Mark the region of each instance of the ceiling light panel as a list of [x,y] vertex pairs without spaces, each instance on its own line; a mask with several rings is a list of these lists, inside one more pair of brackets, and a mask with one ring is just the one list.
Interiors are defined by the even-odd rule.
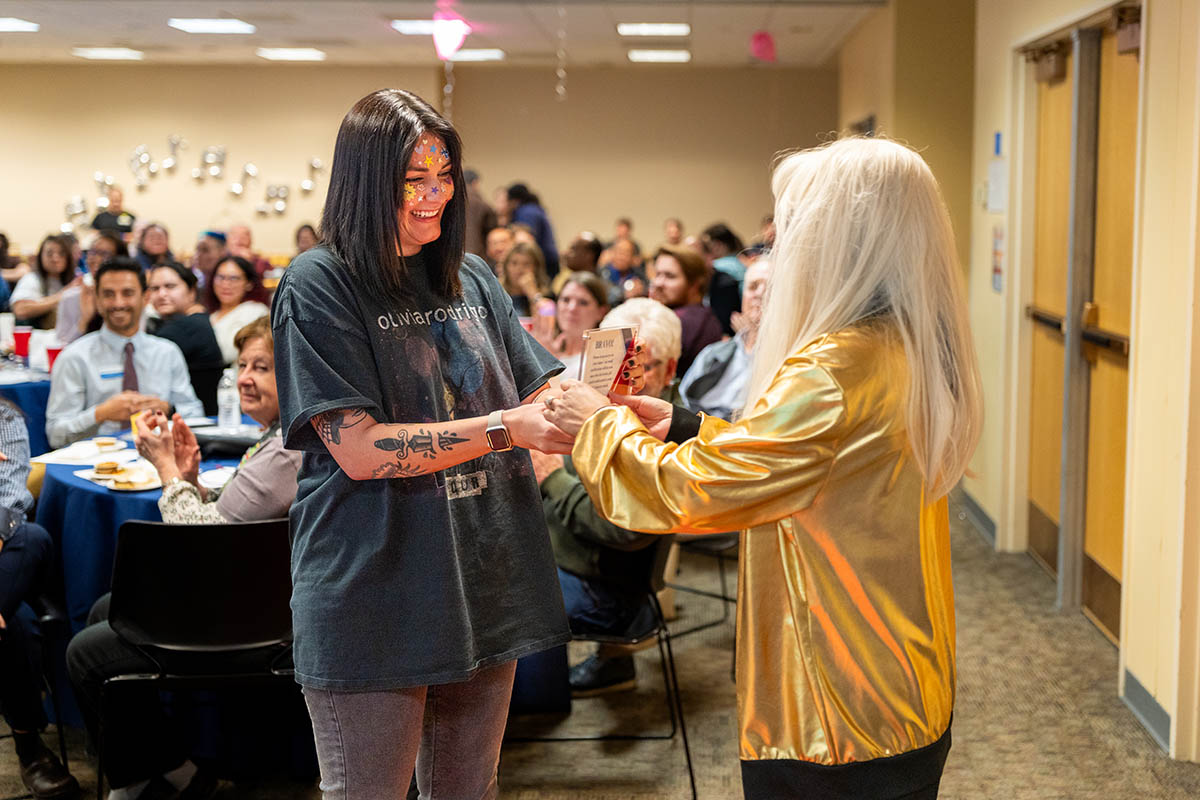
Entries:
[[631,62],[644,63],[688,63],[691,59],[691,53],[687,50],[661,50],[633,49],[628,51],[628,58]]
[[267,60],[282,61],[326,61],[326,52],[315,48],[257,48],[256,55]]
[[0,32],[10,32],[19,33],[38,32],[40,28],[39,24],[34,22],[12,17],[0,17]]
[[112,47],[78,47],[71,50],[73,56],[94,60],[134,60],[139,61],[144,59],[144,52],[128,48]]
[[225,18],[172,18],[167,21],[170,27],[192,34],[220,34],[224,35],[247,34],[254,34],[257,30],[255,26],[239,19]]
[[449,60],[459,62],[500,61],[505,59],[506,55],[504,51],[500,49],[459,49]]
[[687,23],[617,23],[617,33],[622,36],[639,37],[685,37],[691,34],[691,26]]
[[391,27],[398,32],[405,35],[432,35],[434,31],[434,21],[430,19],[404,20],[395,19],[391,21]]

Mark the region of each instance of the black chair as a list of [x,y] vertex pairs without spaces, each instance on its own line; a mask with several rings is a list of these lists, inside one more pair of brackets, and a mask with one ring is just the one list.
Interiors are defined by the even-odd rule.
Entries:
[[[40,633],[42,678],[53,708],[61,761],[65,769],[69,767],[64,728],[53,666],[55,662],[54,642],[67,642],[70,637],[70,628],[64,612],[59,605],[43,593],[28,600],[28,604],[33,611],[38,623]],[[14,797],[4,798],[4,800],[32,800],[33,794],[24,794]],[[13,735],[9,733],[0,738],[9,738]]]
[[648,629],[641,618],[633,624],[642,623],[642,630],[630,630],[620,635],[593,633],[573,633],[573,640],[593,642],[603,645],[615,645],[637,650],[647,647],[653,642],[657,642],[671,728],[668,732],[644,734],[610,734],[567,736],[522,736],[506,737],[507,741],[527,742],[637,740],[671,740],[681,732],[691,792],[692,800],[697,798],[694,770],[671,643],[671,635],[656,594],[665,587],[664,576],[673,536],[661,536],[653,546],[657,548],[646,592],[647,602],[653,612]]
[[101,714],[97,798],[104,800],[103,717],[107,710],[104,697],[113,689],[135,682],[149,682],[162,689],[219,687],[285,679],[292,684],[294,672],[291,662],[290,549],[287,519],[215,525],[170,525],[132,520],[121,525],[117,544],[108,621],[114,631],[157,667],[154,672],[118,675],[106,680],[101,690]]
[[672,634],[676,638],[724,624],[729,619],[731,606],[736,606],[736,597],[729,594],[725,568],[726,561],[736,561],[737,548],[740,540],[740,532],[729,532],[720,534],[689,536],[676,536],[676,542],[683,551],[716,559],[717,563],[720,589],[718,593],[690,586],[669,582],[668,586],[680,591],[721,601],[721,615],[718,619],[702,623]]

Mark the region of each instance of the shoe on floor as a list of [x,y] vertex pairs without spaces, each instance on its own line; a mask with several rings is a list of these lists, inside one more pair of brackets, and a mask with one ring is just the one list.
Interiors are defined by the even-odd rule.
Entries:
[[136,800],[209,800],[217,795],[218,781],[215,775],[203,768],[199,768],[196,772],[189,783],[182,791],[178,790],[162,776],[156,776],[138,796]]
[[636,674],[633,656],[622,656],[611,658],[602,658],[594,655],[569,670],[569,682],[573,697],[580,698],[615,692],[633,690],[636,685]]
[[77,781],[49,748],[44,750],[38,757],[27,763],[20,763],[20,776],[25,786],[36,799],[40,800],[75,797],[79,792],[79,786]]

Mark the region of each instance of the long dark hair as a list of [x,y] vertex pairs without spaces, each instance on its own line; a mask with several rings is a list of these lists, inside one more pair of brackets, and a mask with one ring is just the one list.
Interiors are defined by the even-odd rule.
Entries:
[[44,296],[50,294],[49,283],[50,274],[46,269],[44,263],[44,253],[47,246],[53,244],[62,249],[65,265],[63,270],[57,277],[61,286],[66,286],[72,278],[74,271],[72,248],[69,242],[62,235],[53,234],[45,237],[41,243],[37,252],[34,263],[35,270],[39,277],[42,292]]
[[217,281],[217,273],[222,265],[232,263],[240,269],[248,283],[242,302],[251,299],[251,295],[258,282],[258,277],[254,265],[242,256],[228,255],[219,261],[213,270],[206,287],[206,297],[209,307],[219,309],[221,304],[215,292],[215,285]]
[[382,89],[359,100],[345,117],[338,132],[320,229],[320,240],[344,261],[366,291],[381,297],[404,297],[411,293],[406,281],[408,268],[401,253],[398,214],[402,208],[405,177],[411,157],[421,133],[440,136],[448,149],[455,192],[442,213],[440,238],[422,248],[432,289],[450,299],[462,294],[458,271],[465,252],[466,194],[462,171],[462,143],[453,126],[419,96],[400,89]]

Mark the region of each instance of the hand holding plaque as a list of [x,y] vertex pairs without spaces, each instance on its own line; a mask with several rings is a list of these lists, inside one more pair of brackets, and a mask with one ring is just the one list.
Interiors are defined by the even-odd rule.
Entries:
[[641,377],[640,360],[636,357],[641,347],[636,343],[637,327],[620,327],[595,329],[583,332],[584,348],[580,361],[579,381],[587,384],[604,396],[611,394],[633,395],[637,389],[637,379]]

